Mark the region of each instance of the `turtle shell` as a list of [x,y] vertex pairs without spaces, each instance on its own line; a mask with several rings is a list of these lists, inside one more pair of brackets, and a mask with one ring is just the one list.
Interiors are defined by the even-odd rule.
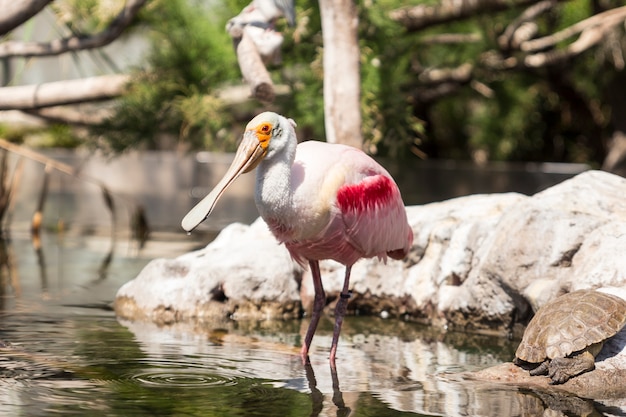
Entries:
[[542,362],[547,358],[565,357],[574,352],[580,351],[593,344],[603,341],[619,332],[626,322],[626,301],[619,297],[612,295],[592,290],[579,290],[559,297],[539,309],[528,325],[516,353],[516,357],[530,363],[537,363]]

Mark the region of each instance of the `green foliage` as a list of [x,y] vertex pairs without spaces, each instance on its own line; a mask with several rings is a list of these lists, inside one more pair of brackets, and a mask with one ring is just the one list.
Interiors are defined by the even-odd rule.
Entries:
[[[401,158],[404,154],[403,150],[415,140],[416,132],[423,131],[421,121],[412,115],[412,109],[405,88],[410,82],[412,75],[409,70],[411,57],[405,52],[411,48],[410,40],[403,36],[403,29],[388,19],[387,12],[403,3],[396,0],[387,0],[359,7],[359,35],[361,50],[361,105],[365,146],[369,152]],[[294,32],[287,30],[283,47],[283,67],[274,74],[276,81],[289,84],[294,93],[276,102],[279,110],[296,120],[300,131],[304,133],[302,139],[324,139],[323,71],[322,62],[323,49],[319,5],[315,1],[302,6],[297,2],[298,29]]]
[[218,100],[210,97],[217,87],[238,77],[238,68],[230,39],[223,29],[229,12],[214,7],[210,12],[202,7],[200,3],[181,0],[155,0],[141,17],[149,28],[149,38],[152,46],[147,58],[147,68],[137,70],[129,92],[118,103],[113,117],[103,125],[95,129],[95,133],[100,134],[109,148],[114,151],[120,151],[139,144],[148,148],[160,148],[164,137],[184,142],[194,148],[212,147],[218,149],[232,147],[232,143],[225,143],[218,134],[222,128],[231,124],[229,114]]
[[[420,47],[418,42],[411,59],[423,67],[454,68],[469,62],[473,67],[473,83],[480,83],[480,89],[474,84],[463,85],[455,92],[421,108],[416,107],[416,115],[428,120],[424,150],[429,156],[458,159],[522,161],[526,160],[599,163],[603,158],[602,135],[610,135],[608,106],[599,104],[606,102],[605,91],[609,81],[611,68],[606,65],[611,56],[602,56],[602,48],[593,49],[564,64],[533,70],[498,71],[484,64],[485,52],[500,50],[495,42],[504,29],[521,11],[513,11],[473,18],[462,22],[447,24],[421,32],[420,37],[440,33],[479,34],[481,41],[454,45],[436,44]],[[540,19],[537,37],[545,36],[567,27],[590,16],[588,1],[575,0],[560,4]],[[577,37],[561,42],[561,48],[570,44]],[[419,96],[419,81],[413,85]]]
[[0,138],[7,140],[7,141],[20,144],[25,143],[30,146],[35,147],[50,147],[73,148],[77,147],[82,141],[70,126],[63,124],[54,124],[48,127],[43,127],[24,125],[0,124]]
[[[521,9],[481,15],[411,33],[388,17],[391,11],[408,5],[402,0],[363,0],[358,2],[361,61],[361,104],[365,145],[368,151],[397,159],[413,157],[411,152],[430,157],[483,160],[542,160],[588,162],[602,160],[602,135],[609,131],[610,108],[605,103],[606,88],[611,79],[607,64],[614,55],[599,48],[583,54],[567,65],[536,70],[495,70],[484,63],[487,52],[502,54],[496,41],[508,24],[520,14]],[[108,148],[118,151],[135,146],[158,148],[181,142],[194,149],[233,150],[236,131],[249,114],[267,109],[256,102],[243,109],[228,108],[213,94],[218,87],[242,82],[230,38],[224,29],[226,21],[248,4],[249,0],[228,0],[207,10],[196,0],[154,0],[140,17],[149,30],[151,45],[146,68],[138,69],[129,94],[119,101],[114,118],[97,130]],[[275,84],[289,84],[292,93],[279,99],[269,108],[296,119],[302,139],[324,139],[322,45],[319,2],[296,2],[297,28],[287,28],[281,19],[277,29],[286,36],[282,48],[283,64],[269,68]],[[544,36],[567,27],[590,15],[590,5],[584,0],[573,0],[555,5],[554,10],[539,19],[538,36]],[[472,81],[462,81],[450,92],[430,101],[421,99],[425,91],[432,91],[434,86],[420,76],[428,69],[452,69],[469,64],[472,69]],[[432,42],[433,37],[444,34],[470,35],[474,40],[457,43]],[[411,4],[426,4],[415,0]]]
[[0,124],[0,138],[1,138],[14,143],[22,143],[25,135],[37,129],[29,127],[27,128],[18,127],[14,125],[10,124],[6,124],[2,123],[4,124]]
[[559,9],[558,17],[554,23],[556,23],[556,27],[550,28],[556,31],[564,29],[569,26],[574,22],[581,21],[590,16],[591,11],[591,6],[589,2],[584,0],[572,0],[564,3]]
[[491,159],[500,160],[518,159],[523,148],[525,153],[537,155],[541,155],[544,123],[541,115],[542,108],[549,107],[549,104],[544,102],[540,89],[529,81],[528,77],[512,76],[505,80],[490,84],[490,88],[494,91],[493,98],[486,100],[475,100],[472,104],[467,118],[468,124],[467,132],[469,148],[474,151],[485,150]]
[[114,19],[124,6],[125,0],[110,0],[106,1],[98,0],[64,0],[52,2],[51,8],[55,14],[58,22],[63,24],[75,34],[92,33],[103,30]]
[[411,63],[411,55],[406,52],[411,50],[415,40],[403,35],[403,29],[388,18],[388,13],[399,6],[399,1],[386,0],[360,9],[360,22],[359,35],[361,50],[361,99],[363,126],[362,130],[366,149],[373,153],[400,158],[406,155],[405,151],[423,130],[422,122],[414,116],[407,88],[412,82]]
[[74,148],[78,146],[82,141],[69,126],[60,124],[55,124],[46,130],[47,134],[48,140],[39,144],[39,147],[51,147]]
[[278,111],[292,118],[297,122],[299,130],[304,133],[302,139],[312,139],[325,140],[323,97],[323,70],[322,63],[323,47],[319,6],[318,2],[309,2],[305,4],[296,2],[297,20],[297,29],[282,28],[285,38],[282,49],[283,63],[280,69],[273,69],[273,77],[276,82],[289,84],[293,93],[285,97],[281,97],[277,102]]

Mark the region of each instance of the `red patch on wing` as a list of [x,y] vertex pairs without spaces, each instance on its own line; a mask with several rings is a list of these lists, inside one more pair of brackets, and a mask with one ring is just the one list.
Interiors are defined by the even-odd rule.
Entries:
[[396,187],[391,179],[383,175],[378,175],[373,177],[368,177],[359,183],[343,186],[338,190],[337,199],[338,204],[342,212],[354,211],[359,212],[365,211],[383,205],[391,199],[394,194]]

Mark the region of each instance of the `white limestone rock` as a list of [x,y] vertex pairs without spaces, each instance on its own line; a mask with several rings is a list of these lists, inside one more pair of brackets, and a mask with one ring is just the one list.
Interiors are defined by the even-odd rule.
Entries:
[[[406,260],[383,263],[375,259],[362,260],[353,267],[351,281],[353,292],[348,308],[351,312],[407,318],[443,327],[474,331],[507,333],[518,323],[526,322],[535,310],[561,293],[578,289],[607,286],[626,287],[626,199],[626,179],[601,171],[588,171],[531,197],[513,193],[469,196],[421,206],[406,207],[415,236],[413,247]],[[276,242],[261,219],[250,226],[239,224],[229,226],[206,248],[169,260],[154,260],[132,281],[120,288],[116,301],[116,313],[127,319],[143,318],[164,322],[211,316],[242,318],[258,318],[296,317],[311,307],[313,293],[309,271],[304,272],[290,259],[287,250]],[[337,298],[344,279],[344,267],[332,261],[323,261],[320,267],[330,309]]]
[[135,279],[127,283],[118,290],[115,302],[115,312],[122,318],[131,320],[142,319],[162,323],[214,317],[249,318],[278,318],[297,317],[301,314],[298,289],[300,273],[284,248],[279,245],[260,219],[251,225],[233,224],[225,228],[213,242],[203,249],[186,254],[174,259],[155,259],[145,267]]

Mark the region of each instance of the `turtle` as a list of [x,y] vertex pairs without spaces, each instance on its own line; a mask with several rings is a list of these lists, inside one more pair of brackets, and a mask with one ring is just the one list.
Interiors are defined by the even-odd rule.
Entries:
[[552,384],[562,384],[571,378],[595,368],[595,357],[600,352],[604,341],[618,333],[626,323],[626,301],[617,296],[594,290],[578,290],[558,297],[538,310],[527,326],[522,339],[516,351],[515,364],[529,370],[531,376],[540,375],[549,375]]

